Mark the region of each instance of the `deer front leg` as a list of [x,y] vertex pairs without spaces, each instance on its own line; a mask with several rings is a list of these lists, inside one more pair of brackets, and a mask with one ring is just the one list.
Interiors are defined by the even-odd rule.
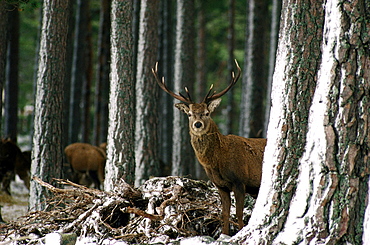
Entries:
[[224,234],[229,235],[229,225],[230,211],[231,203],[230,192],[228,191],[223,190],[220,188],[218,188],[221,199],[222,209],[222,219],[223,223],[222,232]]
[[244,188],[238,187],[236,189],[235,187],[234,193],[236,201],[236,215],[238,220],[238,224],[239,230],[243,228],[244,224],[243,219],[243,212],[244,206],[245,192]]

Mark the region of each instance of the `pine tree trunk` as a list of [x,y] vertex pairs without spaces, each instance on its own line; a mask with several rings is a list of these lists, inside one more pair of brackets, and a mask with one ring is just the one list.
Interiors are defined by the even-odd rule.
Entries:
[[69,130],[68,143],[82,142],[80,141],[87,142],[86,137],[87,139],[86,133],[88,130],[88,121],[86,122],[87,113],[89,102],[89,90],[90,92],[89,84],[91,84],[91,71],[89,63],[92,60],[89,58],[90,46],[89,42],[91,30],[89,27],[89,0],[78,0],[77,4],[74,45],[71,85],[71,89],[69,125]]
[[[172,147],[173,113],[173,100],[167,93],[159,92],[159,106],[158,104],[159,121],[158,125],[159,139],[160,149],[159,147],[160,161],[160,176],[167,176],[171,174],[172,150],[171,145]],[[171,0],[161,1],[161,10],[159,48],[160,52],[159,59],[159,74],[169,79],[172,78],[173,70],[173,41],[174,35],[172,30],[174,26],[173,21],[174,14],[172,10],[173,5]],[[173,83],[168,83],[169,88],[173,89]]]
[[[231,81],[231,75],[234,70],[235,66],[234,58],[235,40],[235,33],[234,29],[235,21],[235,0],[229,0],[228,3],[229,4],[228,8],[228,21],[227,42],[228,56],[227,65],[228,75],[226,81]],[[225,129],[224,134],[232,134],[236,124],[235,122],[237,117],[236,118],[235,113],[234,90],[232,88],[227,94],[227,105],[225,117],[226,121]]]
[[17,142],[17,138],[18,112],[18,98],[19,78],[18,80],[19,73],[18,69],[19,65],[19,12],[17,8],[13,8],[12,10],[8,11],[7,15],[8,17],[8,35],[7,46],[7,57],[6,74],[4,100],[4,133],[5,137],[10,138],[13,142]]
[[111,84],[109,102],[109,124],[107,141],[108,145],[107,152],[106,173],[104,185],[105,191],[112,191],[115,183],[122,178],[128,183],[134,184],[135,164],[134,150],[135,134],[135,92],[133,66],[133,55],[132,20],[132,5],[131,1],[122,2],[117,0],[113,0],[111,14],[112,21],[111,32],[111,73],[110,78]]
[[361,244],[368,239],[369,228],[367,215],[370,209],[367,201],[369,188],[369,125],[370,91],[369,78],[370,53],[365,41],[370,31],[369,26],[362,21],[366,16],[365,0],[341,4],[337,1],[322,3],[305,2],[292,8],[293,3],[289,0],[284,2],[278,53],[272,92],[272,106],[261,188],[249,225],[233,239],[254,244]]
[[154,78],[151,69],[151,63],[153,67],[157,59],[158,35],[158,25],[159,1],[150,1],[145,0],[141,1],[138,50],[137,59],[136,90],[136,104],[135,159],[136,166],[135,175],[135,185],[139,186],[151,176],[159,176],[158,145],[157,130],[158,122],[157,107],[158,89],[158,85],[154,82]]
[[111,0],[101,0],[100,17],[99,29],[98,46],[98,58],[96,78],[95,89],[95,103],[94,105],[95,109],[93,137],[93,144],[98,145],[106,141],[107,136],[108,120],[108,107],[109,85],[109,74],[110,52],[110,22]]
[[[66,51],[67,41],[69,5],[68,1],[45,0],[43,6],[43,13],[39,57],[39,65],[37,79],[37,90],[35,102],[35,114],[33,144],[32,157],[31,176],[36,176],[47,182],[51,183],[54,178],[62,178],[62,135],[63,101],[63,89],[66,67]],[[31,181],[29,204],[30,209],[43,210],[47,207],[45,201],[48,197],[48,191],[34,181]]]
[[[176,32],[175,64],[174,71],[174,91],[183,91],[184,86],[188,87],[189,91],[194,91],[192,82],[193,83],[195,79],[195,71],[194,58],[195,52],[194,45],[194,0],[177,0],[176,15],[177,15]],[[180,176],[187,175],[195,176],[195,167],[194,169],[195,160],[194,153],[191,147],[188,126],[188,120],[178,109],[174,108],[173,135],[172,167],[172,175]]]
[[262,137],[264,128],[265,106],[267,79],[266,59],[265,51],[267,48],[268,39],[266,34],[269,27],[268,15],[268,4],[266,1],[252,0],[247,3],[248,5],[247,10],[248,10],[246,43],[245,50],[245,60],[243,73],[242,96],[239,129],[239,135],[245,137]]
[[7,47],[6,43],[7,29],[7,15],[6,2],[4,1],[0,1],[0,131],[2,128],[2,114],[3,98],[2,94],[5,78],[6,57],[6,53]]

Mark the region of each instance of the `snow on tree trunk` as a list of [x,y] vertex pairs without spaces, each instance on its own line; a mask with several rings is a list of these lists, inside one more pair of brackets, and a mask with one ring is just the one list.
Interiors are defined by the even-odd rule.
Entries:
[[[195,53],[194,34],[194,15],[194,1],[192,0],[177,1],[176,14],[177,19],[176,28],[176,45],[175,52],[174,83],[174,92],[183,91],[183,87],[187,86],[190,92],[194,92],[193,87],[193,83],[195,80],[195,74],[194,57]],[[194,153],[191,147],[187,119],[179,110],[174,107],[173,136],[172,169],[172,175],[182,176],[190,174],[195,177],[195,160]]]
[[369,41],[370,26],[361,21],[365,16],[364,1],[340,3],[336,1],[330,1],[325,4],[312,2],[298,5],[286,1],[283,6],[280,38],[272,94],[272,105],[267,145],[265,155],[262,186],[249,225],[232,239],[253,244],[362,244],[369,239],[368,220],[364,218],[368,204],[369,146],[369,125],[370,91],[369,78],[370,52],[366,45]]
[[159,172],[158,147],[159,147],[157,132],[158,121],[157,110],[158,86],[154,80],[154,77],[151,71],[151,67],[154,67],[157,57],[158,35],[158,23],[159,1],[141,1],[140,12],[139,38],[137,60],[136,89],[136,117],[135,146],[135,159],[136,164],[135,177],[135,186],[139,186],[151,176],[158,176]]
[[132,33],[132,5],[130,1],[123,1],[113,0],[112,5],[111,48],[111,71],[110,78],[111,84],[110,88],[109,109],[109,123],[107,141],[107,158],[105,176],[104,188],[107,192],[113,190],[115,183],[122,178],[129,184],[133,184],[134,180],[135,162],[134,154],[135,120],[135,109],[134,85],[132,53],[133,44]]
[[[51,183],[53,178],[62,178],[62,129],[63,107],[63,86],[65,78],[67,38],[68,24],[68,1],[45,0],[43,6],[43,13],[37,79],[36,88],[34,130],[32,156],[31,176],[35,176],[47,182]],[[33,181],[31,180],[29,204],[30,209],[43,210],[46,206],[45,201],[48,195],[46,189]]]

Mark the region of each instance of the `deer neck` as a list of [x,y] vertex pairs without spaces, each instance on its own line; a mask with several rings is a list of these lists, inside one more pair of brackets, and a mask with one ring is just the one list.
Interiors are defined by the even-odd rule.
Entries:
[[219,132],[217,125],[212,121],[211,121],[209,126],[209,130],[207,130],[207,132],[203,134],[195,134],[191,131],[190,130],[191,142],[192,146],[199,161],[202,165],[208,165],[209,162],[211,162],[210,159],[214,154],[215,151],[220,147],[221,143],[221,139],[223,135]]

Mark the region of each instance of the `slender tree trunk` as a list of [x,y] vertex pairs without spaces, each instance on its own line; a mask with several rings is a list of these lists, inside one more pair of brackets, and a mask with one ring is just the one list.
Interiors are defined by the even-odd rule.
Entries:
[[[197,40],[197,48],[196,53],[197,57],[196,68],[196,85],[194,91],[196,95],[195,100],[198,102],[202,101],[202,100],[206,94],[207,84],[207,79],[206,72],[207,74],[206,59],[206,27],[205,10],[205,6],[204,1],[198,1],[197,22],[198,22],[197,33],[198,31]],[[209,180],[202,165],[196,159],[197,163],[195,164],[196,178],[200,179]]]
[[82,142],[90,142],[91,114],[90,116],[91,100],[91,91],[93,72],[92,62],[93,58],[92,45],[92,32],[90,12],[89,1],[84,0],[84,6],[85,4],[84,12],[85,18],[84,22],[85,28],[84,33],[85,31],[85,40],[84,38],[85,46],[84,60],[85,64],[84,69],[84,74],[82,88],[82,99],[81,103],[82,111],[81,115],[82,117],[81,122],[81,126]]
[[2,127],[2,119],[3,95],[2,97],[3,92],[3,88],[5,79],[6,61],[6,53],[7,47],[6,42],[7,38],[7,15],[6,2],[4,1],[0,1],[0,131],[2,130],[1,125]]
[[158,122],[157,107],[158,89],[158,85],[155,83],[150,64],[154,65],[158,56],[157,52],[158,48],[158,27],[159,1],[141,1],[139,37],[137,60],[136,89],[136,105],[135,158],[136,167],[135,174],[135,185],[138,186],[140,185],[151,176],[159,176],[158,146],[157,128]]
[[86,140],[86,133],[88,126],[85,124],[89,123],[85,121],[87,116],[86,113],[89,97],[89,85],[91,82],[91,69],[89,69],[89,54],[90,50],[89,37],[91,31],[89,27],[89,0],[78,0],[77,2],[75,32],[74,47],[72,70],[71,89],[70,109],[69,137],[68,143],[72,143]]
[[250,244],[367,244],[369,240],[369,189],[370,143],[369,139],[370,95],[369,73],[370,52],[364,38],[368,41],[369,25],[362,21],[367,16],[369,8],[364,1],[349,2],[329,1],[325,3],[308,1],[298,3],[288,0],[283,2],[280,38],[272,91],[272,106],[264,164],[261,189],[249,225],[233,239]]
[[[159,96],[158,113],[160,114],[158,126],[160,147],[159,151],[161,164],[160,169],[160,173],[163,177],[171,174],[172,153],[172,145],[173,115],[173,101],[167,93],[160,92]],[[159,56],[159,71],[161,75],[167,78],[171,78],[173,74],[173,36],[174,38],[173,31],[174,23],[173,17],[174,15],[172,9],[173,5],[171,0],[163,0],[161,3],[160,35],[159,44],[160,55]],[[173,89],[171,82],[168,86]]]
[[[39,66],[37,80],[37,88],[35,108],[35,116],[32,158],[31,175],[36,176],[49,183],[53,181],[53,178],[62,178],[62,129],[63,107],[63,87],[66,69],[66,53],[68,25],[69,1],[45,0],[43,6],[43,12],[39,59]],[[30,209],[43,210],[47,207],[45,201],[48,197],[48,191],[34,181],[31,181],[29,204]]]
[[18,112],[18,95],[19,81],[18,77],[19,71],[18,72],[19,62],[19,12],[17,8],[13,8],[12,10],[9,10],[7,14],[8,18],[8,23],[7,54],[6,77],[5,83],[4,104],[4,136],[10,138],[13,142],[17,142],[17,138]]
[[204,1],[198,1],[197,22],[198,22],[197,31],[198,35],[197,36],[197,47],[196,54],[197,58],[196,67],[196,85],[194,89],[195,95],[195,99],[198,103],[203,99],[207,91],[207,79],[206,72],[207,74],[206,59],[206,26],[205,9],[205,5]]
[[[176,10],[177,21],[176,26],[176,41],[175,56],[174,79],[174,91],[183,91],[184,86],[188,87],[189,91],[193,91],[193,83],[195,79],[195,72],[194,57],[195,53],[194,42],[194,0],[178,0]],[[194,169],[195,160],[194,153],[191,147],[187,119],[178,109],[174,108],[174,118],[172,164],[172,175],[189,175],[195,177],[195,167]]]
[[240,124],[239,125],[239,135],[245,137],[262,137],[264,126],[265,106],[267,76],[265,52],[267,44],[267,40],[266,35],[268,27],[268,1],[251,0],[247,3],[248,5],[247,32],[245,52],[245,61],[243,74],[242,95]]
[[98,59],[96,79],[95,90],[95,109],[93,137],[93,144],[98,145],[103,142],[106,142],[108,123],[108,107],[109,85],[109,74],[110,52],[110,22],[111,4],[111,0],[101,0],[100,17],[99,31],[98,44]]
[[[235,58],[234,54],[235,40],[234,28],[235,20],[235,0],[229,0],[228,19],[227,43],[228,54],[227,67],[228,73],[228,77],[227,81],[231,79],[231,74],[235,69],[235,64],[234,60]],[[233,131],[236,119],[235,115],[234,90],[232,89],[228,92],[227,97],[226,118],[226,129],[225,133],[230,135]]]
[[135,92],[133,66],[133,52],[132,19],[133,7],[131,1],[125,1],[113,0],[111,14],[112,21],[111,30],[111,71],[110,78],[111,84],[109,102],[109,118],[107,158],[106,169],[106,173],[104,185],[105,190],[110,191],[114,188],[115,183],[122,178],[129,184],[134,184],[135,166],[134,146],[135,138]]

